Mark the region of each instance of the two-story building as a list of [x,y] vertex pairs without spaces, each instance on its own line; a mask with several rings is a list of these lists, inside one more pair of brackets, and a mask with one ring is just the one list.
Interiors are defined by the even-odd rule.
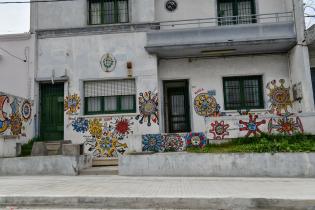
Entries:
[[[238,137],[261,132],[277,132],[290,134],[294,132],[315,132],[312,126],[314,103],[308,51],[305,41],[305,32],[302,0],[112,0],[76,0],[44,3],[40,2],[31,4],[31,32],[36,33],[35,95],[39,122],[36,130],[38,135],[47,140],[69,139],[74,142],[86,144],[86,152],[93,153],[95,158],[114,157],[127,151],[158,150],[176,146],[175,150],[179,150],[188,142],[199,145],[204,139],[218,139]],[[258,119],[249,119],[247,112],[258,113]],[[278,128],[282,125],[290,128],[284,132]],[[177,135],[162,135],[164,133]]]

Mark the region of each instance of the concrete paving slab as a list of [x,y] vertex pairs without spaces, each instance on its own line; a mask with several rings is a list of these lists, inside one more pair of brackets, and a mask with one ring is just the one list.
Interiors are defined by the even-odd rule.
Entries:
[[111,176],[80,176],[76,177],[50,176],[45,177],[0,177],[0,208],[6,208],[10,206],[35,209],[36,208],[50,209],[59,208],[70,208],[86,209],[90,208],[101,209],[196,209],[222,209],[227,210],[231,209],[235,210],[239,209],[288,209],[292,210],[303,209],[315,209],[315,179],[263,178],[210,178],[188,177],[133,177]]

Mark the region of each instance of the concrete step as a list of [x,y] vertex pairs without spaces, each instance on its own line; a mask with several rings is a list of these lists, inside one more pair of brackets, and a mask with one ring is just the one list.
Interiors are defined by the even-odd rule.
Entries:
[[81,175],[118,175],[118,166],[107,166],[103,167],[94,167],[87,169],[82,170],[78,173]]
[[118,166],[118,158],[108,158],[104,159],[93,159],[92,165],[95,166]]

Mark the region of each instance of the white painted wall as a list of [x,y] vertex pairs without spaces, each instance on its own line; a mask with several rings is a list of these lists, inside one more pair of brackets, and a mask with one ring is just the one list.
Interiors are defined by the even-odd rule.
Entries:
[[[60,77],[66,75],[70,78],[65,87],[65,96],[75,93],[81,95],[81,110],[78,116],[83,115],[84,94],[83,91],[83,81],[89,80],[112,79],[122,79],[127,78],[127,72],[126,63],[130,60],[133,64],[133,76],[136,80],[137,94],[137,98],[141,92],[147,91],[158,92],[157,75],[157,62],[156,57],[148,54],[144,48],[146,41],[146,33],[124,33],[120,34],[109,34],[89,36],[83,36],[43,39],[39,39],[38,44],[39,54],[38,59],[39,69],[37,78],[50,78],[52,74],[52,70],[55,70],[55,77]],[[141,134],[152,133],[159,133],[159,126],[153,122],[150,127],[145,124],[140,125],[137,120],[133,120],[134,124],[132,127],[133,133],[126,141],[130,150],[141,150]],[[70,116],[65,115],[65,139],[70,139],[77,143],[83,143],[85,139],[83,134],[75,133],[72,128]],[[110,73],[106,73],[101,69],[100,62],[102,56],[107,53],[111,53],[116,58],[117,62],[115,70]],[[139,112],[137,103],[137,113],[124,115],[111,115],[89,116],[83,116],[87,119],[94,119],[92,118],[104,119],[111,117],[125,116],[134,118]]]
[[[10,105],[16,97],[19,102],[18,112],[19,111],[24,100],[28,99],[29,101],[34,102],[34,86],[35,52],[35,35],[25,34],[13,34],[11,35],[6,35],[0,36],[0,74],[1,72],[0,81],[0,95],[4,95],[8,97],[10,101],[6,101],[3,106],[3,110],[7,115],[8,118],[12,113]],[[35,136],[36,109],[36,105],[33,103],[32,110],[32,115],[31,119],[23,124],[25,128],[22,132],[26,135],[19,136],[17,143],[23,143]],[[0,135],[11,135],[9,127],[4,133],[0,133]],[[17,59],[13,56],[19,57]],[[19,60],[26,60],[26,62]]]
[[[194,91],[202,88],[205,90],[216,90],[216,97],[217,101],[221,106],[224,112],[224,103],[223,84],[222,77],[234,76],[262,75],[264,87],[268,84],[267,83],[273,80],[286,79],[286,86],[290,86],[288,60],[288,56],[285,54],[280,54],[278,55],[243,56],[234,57],[206,59],[192,59],[190,63],[188,59],[164,60],[160,60],[158,69],[160,85],[160,93],[163,89],[161,84],[163,80],[185,79],[189,79],[190,85],[189,89],[191,97],[191,105],[190,109],[192,122],[192,130],[196,132],[202,132],[206,131],[204,117],[197,115],[194,110],[193,103],[195,96]],[[268,107],[267,89],[264,89],[265,93],[265,110],[259,110],[259,112],[265,112]],[[162,108],[162,114],[163,112],[163,106]]]

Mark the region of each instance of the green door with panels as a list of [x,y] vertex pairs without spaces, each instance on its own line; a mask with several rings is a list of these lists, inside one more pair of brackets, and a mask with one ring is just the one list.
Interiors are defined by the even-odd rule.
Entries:
[[40,135],[41,139],[50,141],[59,140],[63,140],[64,132],[64,83],[58,83],[56,84],[41,84],[40,87],[40,126]]

